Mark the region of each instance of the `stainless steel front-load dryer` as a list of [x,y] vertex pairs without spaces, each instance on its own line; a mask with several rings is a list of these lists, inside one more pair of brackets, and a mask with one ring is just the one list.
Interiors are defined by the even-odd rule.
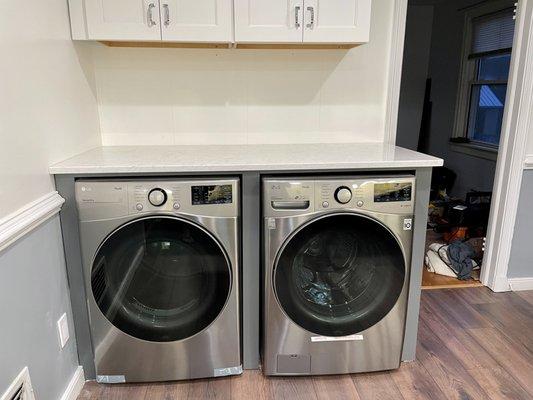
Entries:
[[82,252],[87,301],[98,382],[112,383],[175,380],[241,374],[239,295],[239,179],[151,180],[79,180],[75,184],[77,206],[79,212]]
[[399,367],[403,344],[411,253],[415,180],[413,176],[370,177],[297,178],[263,179],[264,264],[263,339],[262,353],[264,372],[269,375],[307,375],[351,373],[393,369]]

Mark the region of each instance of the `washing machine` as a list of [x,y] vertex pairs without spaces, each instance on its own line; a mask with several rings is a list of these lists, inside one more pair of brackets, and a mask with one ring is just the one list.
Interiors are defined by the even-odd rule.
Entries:
[[314,375],[352,373],[394,369],[399,367],[404,337],[410,268],[414,206],[415,177],[403,176],[334,177],[318,178],[299,177],[263,179],[263,279],[263,330],[262,347],[263,369],[267,375]]
[[109,383],[162,381],[234,375],[242,373],[239,303],[239,179],[158,179],[140,180],[106,179],[102,180],[78,180],[75,185],[87,302],[98,382]]

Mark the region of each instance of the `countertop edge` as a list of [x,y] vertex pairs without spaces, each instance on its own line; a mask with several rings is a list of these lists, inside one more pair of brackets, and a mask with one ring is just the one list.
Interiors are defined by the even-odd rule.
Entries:
[[340,170],[383,169],[416,168],[429,168],[443,166],[443,161],[437,158],[432,160],[378,162],[347,163],[345,164],[321,164],[317,163],[309,164],[271,165],[264,164],[232,165],[193,166],[179,165],[158,166],[150,167],[124,166],[104,166],[100,167],[86,166],[72,167],[52,166],[48,168],[51,175],[76,175],[126,173],[174,173],[201,172],[218,172],[222,173],[231,172],[264,172],[287,171],[318,170]]

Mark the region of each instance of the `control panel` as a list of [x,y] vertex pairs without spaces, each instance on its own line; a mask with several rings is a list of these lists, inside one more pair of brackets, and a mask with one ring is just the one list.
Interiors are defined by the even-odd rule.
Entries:
[[233,200],[233,189],[231,185],[202,185],[200,186],[192,186],[191,190],[192,192],[192,204],[195,205],[224,204],[231,204]]
[[401,176],[389,177],[373,176],[374,177],[340,178],[336,177],[315,179],[307,178],[265,179],[263,183],[264,193],[264,201],[263,205],[265,212],[269,216],[278,216],[300,214],[318,211],[324,211],[340,209],[364,210],[391,213],[412,214],[414,210],[415,176]]
[[400,202],[411,201],[412,197],[412,191],[413,187],[410,182],[389,182],[385,183],[376,183],[374,186],[374,201],[379,203],[384,202]]
[[76,182],[76,198],[80,219],[87,220],[118,217],[128,215],[141,215],[149,213],[185,213],[197,215],[229,217],[238,216],[239,210],[239,179],[225,179],[223,180],[208,180],[182,181],[168,180],[146,181],[106,180],[82,180]]

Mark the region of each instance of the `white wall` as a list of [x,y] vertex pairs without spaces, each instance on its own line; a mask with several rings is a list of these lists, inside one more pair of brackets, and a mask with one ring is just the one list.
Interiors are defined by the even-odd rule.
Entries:
[[94,53],[102,138],[105,145],[144,144],[194,144],[215,143],[234,144],[257,143],[383,141],[385,123],[389,57],[391,38],[393,2],[389,0],[374,0],[373,5],[372,27],[370,43],[348,50],[249,50],[108,48],[100,44]]
[[[100,138],[95,86],[87,45],[74,46],[70,39],[67,0],[28,0],[24,2],[0,1],[0,47],[2,54],[0,65],[0,231],[5,216],[53,190],[54,186],[47,169],[50,164],[100,144]],[[23,367],[28,365],[37,400],[57,400],[65,390],[78,365],[77,354],[72,322],[59,218],[56,216],[0,253],[0,304],[5,305],[2,312],[4,317],[0,337],[0,394],[4,392]],[[65,312],[70,316],[71,339],[64,349],[60,348],[55,322]]]
[[98,117],[96,105],[94,79],[87,45],[74,45],[71,40],[66,0],[28,0],[21,4],[5,1],[0,2],[0,47],[2,51],[0,68],[0,218],[29,202],[53,190],[53,184],[47,168],[50,164],[100,144]]

